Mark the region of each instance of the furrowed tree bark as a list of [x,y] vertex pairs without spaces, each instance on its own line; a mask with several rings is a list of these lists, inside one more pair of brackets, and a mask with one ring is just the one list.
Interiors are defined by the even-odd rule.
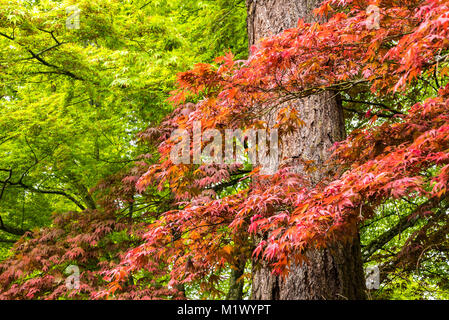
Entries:
[[[308,262],[300,265],[291,265],[289,275],[284,279],[272,274],[271,269],[268,265],[257,261],[253,261],[252,299],[269,300],[273,299],[290,300],[302,299],[306,300],[327,299],[366,299],[364,274],[361,256],[360,241],[357,235],[351,243],[335,243],[322,250],[310,248],[305,252]],[[329,92],[324,93],[298,100],[293,103],[305,124],[298,133],[284,139],[280,157],[289,159],[296,172],[303,172],[299,159],[312,160],[318,169],[323,168],[323,164],[330,156],[330,147],[337,141],[344,139],[345,135],[344,121],[341,103],[335,93]],[[299,18],[303,18],[307,22],[312,22],[316,19],[312,13],[313,9],[319,5],[320,0],[247,0],[247,22],[249,46],[255,45],[260,38],[276,34],[286,29],[296,27]],[[324,173],[316,173],[312,180],[316,183],[323,177]],[[276,110],[266,120],[270,123]]]

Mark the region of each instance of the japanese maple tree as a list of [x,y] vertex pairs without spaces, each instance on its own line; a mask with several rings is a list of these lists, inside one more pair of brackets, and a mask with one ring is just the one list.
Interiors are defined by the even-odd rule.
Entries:
[[[276,274],[287,274],[291,263],[304,261],[303,251],[308,247],[323,248],[333,241],[345,241],[358,232],[358,227],[366,220],[372,218],[382,204],[395,199],[425,199],[407,219],[423,218],[426,222],[421,229],[412,234],[400,251],[399,258],[415,254],[429,245],[438,246],[444,242],[447,225],[443,223],[447,207],[446,190],[448,182],[448,112],[447,59],[449,15],[449,1],[329,1],[324,2],[316,11],[317,15],[327,17],[327,21],[320,23],[304,23],[301,19],[296,27],[264,39],[251,49],[251,57],[246,61],[235,60],[231,53],[216,60],[214,65],[200,64],[178,76],[179,88],[170,99],[179,107],[157,130],[152,129],[142,134],[142,138],[153,141],[159,137],[160,162],[151,166],[137,183],[137,188],[142,191],[154,184],[161,190],[169,188],[179,201],[180,209],[169,211],[148,227],[144,243],[127,254],[121,266],[110,272],[109,276],[117,285],[131,272],[148,268],[154,256],[169,263],[170,285],[200,281],[204,290],[212,288],[217,280],[213,273],[230,265],[235,268],[237,261],[257,257],[268,262]],[[327,90],[345,96],[370,94],[373,99],[389,99],[389,105],[366,102],[365,117],[370,120],[364,127],[353,131],[347,139],[336,144],[326,169],[334,171],[334,175],[315,183],[310,183],[314,165],[309,163],[309,174],[292,172],[286,162],[273,176],[261,176],[258,166],[249,170],[243,166],[211,164],[193,165],[173,164],[169,153],[176,143],[169,135],[177,127],[192,130],[194,121],[200,121],[203,129],[263,128],[267,125],[260,120],[264,111],[294,99],[310,96]],[[302,127],[297,110],[287,106],[279,112],[276,124],[282,134],[287,134]],[[422,102],[402,106],[398,95],[405,95],[421,82],[433,82],[434,92],[422,94]],[[373,29],[367,8],[370,4],[379,9],[379,26]],[[238,186],[232,193],[221,192],[230,183]],[[439,237],[428,234],[430,226]]]

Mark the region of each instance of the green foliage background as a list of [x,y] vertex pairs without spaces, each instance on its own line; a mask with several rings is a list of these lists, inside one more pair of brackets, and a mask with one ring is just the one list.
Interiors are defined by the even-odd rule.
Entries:
[[[0,202],[0,215],[6,225],[24,230],[49,225],[52,214],[95,205],[95,194],[89,200],[89,190],[101,180],[129,165],[144,150],[136,142],[136,133],[159,122],[171,109],[170,105],[165,101],[174,84],[177,73],[188,69],[198,62],[210,62],[213,58],[231,50],[243,59],[247,54],[245,1],[220,0],[216,1],[192,1],[188,0],[152,1],[10,1],[1,0],[0,5],[0,166],[0,180],[7,179],[11,169],[12,175],[9,181],[15,184],[8,185]],[[75,5],[80,11],[78,29],[67,29],[66,22],[72,12],[65,9]],[[6,256],[11,242],[0,242],[0,259]],[[0,231],[0,240],[14,241],[18,236]],[[69,196],[45,193],[41,191],[61,191]]]

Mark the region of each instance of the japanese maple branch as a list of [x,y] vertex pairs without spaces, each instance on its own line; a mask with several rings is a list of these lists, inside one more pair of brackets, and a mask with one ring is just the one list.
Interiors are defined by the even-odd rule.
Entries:
[[8,36],[7,34],[0,32],[0,36],[2,36],[8,39],[17,43],[24,48],[27,52],[31,54],[30,60],[32,58],[38,61],[42,64],[53,69],[55,69],[62,74],[70,77],[77,80],[85,80],[69,71],[67,71],[57,66],[50,63],[43,59],[40,55],[65,43],[58,42],[57,44],[50,47],[41,51],[42,52],[36,53],[34,52],[30,49],[17,42],[14,36]]
[[4,169],[0,168],[0,171],[8,172],[9,173],[8,177],[4,180],[0,182],[3,186],[0,192],[0,199],[2,199],[5,190],[8,185],[15,186],[19,186],[32,192],[44,194],[50,194],[61,195],[65,197],[71,201],[76,205],[82,210],[85,210],[85,207],[77,200],[72,196],[64,191],[60,190],[45,190],[28,185],[23,182],[23,178],[25,177],[26,173],[22,174],[21,178],[16,182],[11,182],[12,173],[12,169]]
[[[402,216],[398,222],[391,228],[382,234],[376,239],[363,248],[362,256],[365,263],[370,258],[373,253],[380,249],[389,242],[400,233],[409,228],[414,226],[419,220],[419,216],[414,217],[416,210],[409,215]],[[449,208],[449,205],[439,208],[438,213],[434,214],[437,216]],[[428,201],[424,204],[419,207],[422,207],[431,202]]]
[[382,103],[377,103],[373,102],[363,101],[348,99],[341,99],[342,101],[347,102],[364,104],[369,105],[378,106],[382,107],[387,110],[395,114],[404,114],[403,112],[396,110]]
[[25,234],[27,232],[29,232],[29,230],[22,230],[24,229],[8,226],[5,225],[1,216],[0,217],[0,230],[10,234],[21,236]]
[[0,243],[14,243],[18,240],[7,239],[4,239],[0,238]]

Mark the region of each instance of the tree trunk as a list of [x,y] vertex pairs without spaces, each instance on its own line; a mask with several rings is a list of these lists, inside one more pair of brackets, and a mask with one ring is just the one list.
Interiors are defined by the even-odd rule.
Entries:
[[[266,264],[253,262],[253,272],[252,299],[362,299],[366,298],[365,289],[365,284],[360,247],[360,241],[357,236],[352,242],[347,244],[336,243],[323,250],[308,249],[305,255],[308,259],[307,263],[290,267],[289,275],[284,279],[271,274],[271,269]],[[296,172],[303,171],[298,157],[307,160],[313,160],[315,165],[318,169],[322,168],[324,163],[330,156],[329,148],[337,141],[344,139],[345,135],[343,114],[340,101],[334,92],[326,92],[321,94],[302,99],[294,103],[296,108],[305,124],[298,133],[285,138],[281,152],[281,159],[288,159]],[[247,0],[247,8],[248,14],[247,21],[249,46],[256,44],[259,39],[296,26],[299,18],[303,18],[307,22],[312,22],[316,19],[311,11],[322,1],[318,0]],[[326,174],[318,170],[311,179],[315,184]],[[265,119],[269,123],[274,121],[276,110]]]
[[225,299],[228,300],[242,300],[243,298],[243,293],[244,281],[240,278],[244,275],[245,269],[246,261],[240,261],[232,268],[229,281],[229,289]]

